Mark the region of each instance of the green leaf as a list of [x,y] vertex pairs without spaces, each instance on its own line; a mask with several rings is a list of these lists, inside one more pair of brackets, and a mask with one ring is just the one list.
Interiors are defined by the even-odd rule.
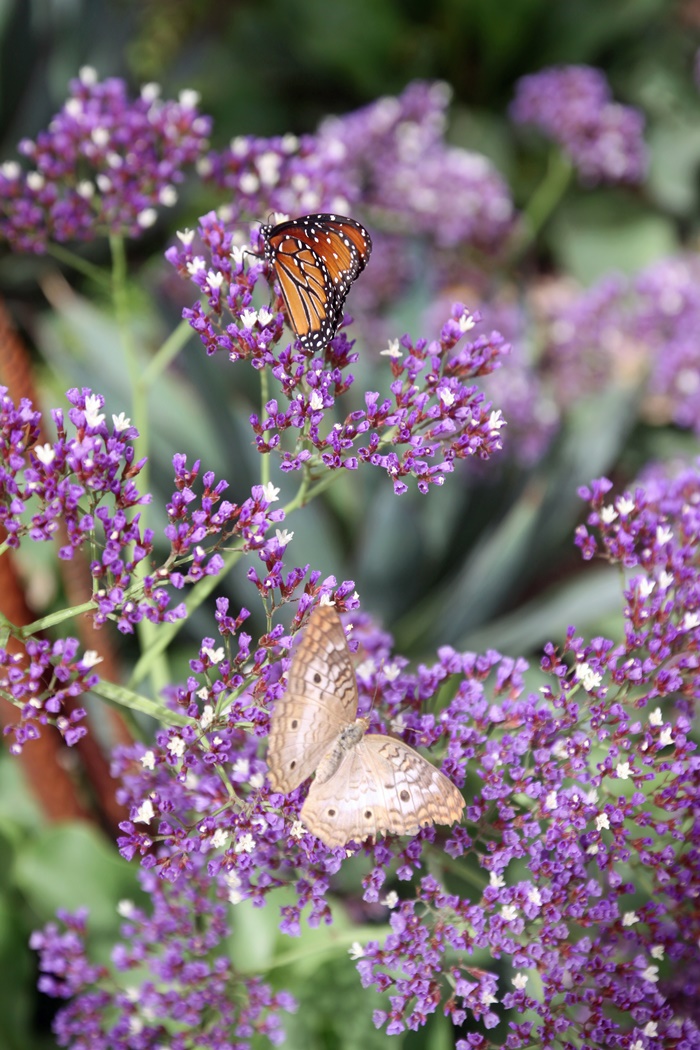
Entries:
[[587,285],[613,270],[633,275],[641,268],[673,253],[678,247],[673,225],[668,219],[629,205],[621,195],[599,193],[592,199],[583,198],[575,204],[570,204],[553,225],[552,237],[562,268]]
[[93,694],[117,706],[123,706],[151,717],[163,725],[176,725],[180,726],[191,725],[192,719],[168,708],[162,703],[151,699],[125,686],[104,680],[100,680],[98,684],[90,689]]
[[73,911],[82,906],[89,908],[91,931],[115,933],[120,921],[116,911],[117,904],[122,898],[134,899],[141,896],[136,877],[136,867],[123,860],[106,838],[87,823],[71,823],[44,829],[17,851],[15,870],[16,883],[30,902],[40,921],[52,919],[58,907]]

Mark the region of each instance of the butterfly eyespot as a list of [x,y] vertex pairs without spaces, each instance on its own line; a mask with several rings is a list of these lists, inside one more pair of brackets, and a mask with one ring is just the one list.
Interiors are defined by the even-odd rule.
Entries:
[[292,760],[289,767],[291,769],[289,770],[294,770],[297,764],[296,760]]
[[327,814],[328,812],[328,816],[332,818],[336,816],[337,811],[336,810],[331,808],[332,809],[328,809]]
[[365,820],[366,819],[371,819],[372,815],[372,811],[367,809],[364,813]]
[[410,793],[405,789],[403,789],[400,793],[400,797],[401,801],[406,802],[410,800]]
[[291,728],[293,729],[297,729],[299,724],[297,719],[293,719],[291,723]]
[[314,683],[315,684],[319,684],[322,680],[322,679],[321,675],[317,672],[316,672],[313,679]]

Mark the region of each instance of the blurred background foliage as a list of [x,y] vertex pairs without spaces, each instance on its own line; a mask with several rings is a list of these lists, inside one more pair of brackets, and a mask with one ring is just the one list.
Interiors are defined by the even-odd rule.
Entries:
[[[518,77],[554,64],[586,63],[605,70],[617,100],[644,109],[652,170],[642,190],[571,188],[510,281],[518,288],[543,275],[563,275],[585,286],[614,269],[628,274],[684,247],[697,248],[700,156],[700,102],[692,71],[700,36],[699,0],[503,0],[292,0],[0,0],[0,160],[14,157],[17,141],[42,129],[65,100],[67,82],[85,64],[138,85],[156,79],[167,98],[188,87],[201,92],[201,111],[214,116],[213,146],[220,149],[235,135],[312,131],[326,114],[347,112],[420,78],[445,80],[454,90],[449,137],[454,144],[488,155],[510,185],[517,206],[524,206],[544,176],[545,145],[513,130],[506,113]],[[527,470],[507,459],[474,473],[458,472],[439,490],[395,498],[385,478],[347,477],[293,519],[295,561],[356,582],[364,606],[396,633],[398,648],[425,660],[439,643],[528,656],[534,668],[543,642],[560,637],[570,622],[586,633],[619,633],[619,578],[602,568],[583,565],[571,541],[583,509],[575,487],[607,472],[623,487],[647,461],[696,454],[693,434],[640,422],[639,392],[632,383],[577,404],[547,456]],[[27,949],[29,931],[51,917],[56,907],[90,903],[98,952],[106,951],[117,929],[116,900],[138,895],[134,874],[99,833],[87,825],[51,826],[36,807],[15,763],[0,761],[0,959],[4,976],[0,993],[0,1050],[54,1045],[46,1027],[52,1005],[35,993],[35,957]],[[46,257],[15,256],[1,250],[0,293],[30,353],[43,406],[61,404],[69,386],[87,386],[105,395],[110,412],[128,406],[129,394],[119,338],[108,307],[92,286]],[[173,451],[183,451],[231,481],[230,498],[241,499],[260,475],[246,420],[260,398],[253,370],[206,357],[194,337],[150,397],[155,526],[165,523],[157,508],[171,492]],[[307,931],[298,943],[279,937],[275,907],[242,913],[232,950],[243,966],[266,969],[302,1003],[290,1026],[290,1047],[372,1047],[387,1042],[371,1025],[371,1006],[347,955],[352,907],[360,875],[344,868],[345,902],[331,931]],[[192,179],[172,212],[129,250],[133,267],[132,306],[145,356],[167,336],[194,295],[172,273],[161,255],[174,233],[223,200]],[[24,570],[31,603],[39,616],[64,598],[46,551],[37,550]],[[431,293],[431,275],[424,273],[391,311],[392,333],[418,336]],[[213,616],[203,607],[180,638],[173,664],[176,679],[186,676],[191,643],[212,631]],[[428,1028],[393,1044],[437,1050],[453,1045],[450,1027],[437,1017]],[[357,392],[379,385],[377,347],[354,368]],[[252,604],[242,570],[223,586],[236,604]],[[135,655],[130,639],[114,638],[126,677]],[[107,247],[97,242],[82,249],[95,262],[107,265]]]

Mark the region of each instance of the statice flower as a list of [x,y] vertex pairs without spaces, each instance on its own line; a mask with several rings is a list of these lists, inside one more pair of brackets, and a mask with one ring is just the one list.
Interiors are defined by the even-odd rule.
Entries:
[[542,315],[543,370],[552,388],[552,396],[564,412],[584,394],[592,395],[611,385],[641,388],[644,394],[641,409],[644,418],[655,425],[671,423],[700,432],[700,387],[696,333],[700,324],[700,267],[695,257],[683,255],[660,260],[640,272],[634,279],[610,274],[582,292],[574,288],[554,299]]
[[[407,492],[406,478],[415,477],[419,491],[426,494],[432,484],[441,485],[457,460],[476,455],[485,460],[501,447],[500,430],[505,423],[499,411],[493,411],[476,387],[463,381],[492,371],[507,348],[498,333],[481,336],[452,353],[453,348],[476,323],[464,306],[455,303],[450,320],[443,326],[439,340],[412,342],[408,336],[390,345],[387,354],[393,378],[390,388],[391,396],[382,398],[378,392],[365,393],[365,406],[329,428],[323,417],[352,381],[351,375],[341,384],[341,370],[353,361],[344,333],[334,341],[328,362],[305,359],[303,354],[284,352],[271,372],[279,381],[290,408],[282,412],[276,399],[266,405],[267,416],[250,418],[260,452],[270,452],[280,447],[282,432],[292,429],[304,434],[303,444],[297,439],[294,450],[282,452],[282,471],[319,468],[356,470],[363,463],[385,470],[397,494]],[[295,392],[304,370],[310,393],[306,396]],[[311,455],[309,444],[316,448],[318,457]]]
[[[537,357],[533,335],[540,322],[542,293],[536,288],[530,294],[526,291],[521,302],[513,303],[510,298],[495,298],[481,302],[478,313],[481,318],[479,331],[498,331],[508,346],[507,364],[480,378],[480,386],[487,398],[498,406],[508,425],[503,430],[503,455],[496,461],[490,461],[485,469],[492,471],[511,459],[527,468],[541,460],[558,432],[563,414],[563,408],[554,395],[550,379]],[[426,312],[425,323],[428,332],[437,329],[448,306],[448,298],[443,295],[434,301]],[[472,460],[472,465],[478,469],[478,464]]]
[[87,546],[93,555],[89,568],[93,583],[94,621],[99,625],[112,618],[121,631],[130,633],[144,616],[154,623],[170,622],[186,614],[183,602],[172,608],[169,588],[179,589],[223,570],[222,547],[248,553],[261,551],[268,531],[283,520],[284,512],[273,508],[262,486],[256,486],[248,499],[238,504],[222,498],[229,482],[216,480],[212,472],[204,472],[198,493],[200,462],[188,467],[185,457],[177,453],[173,460],[176,490],[167,506],[168,524],[164,532],[171,549],[162,565],[154,566],[154,530],[141,527],[139,507],[149,503],[151,495],[142,495],[135,483],[144,461],[135,462],[132,441],[139,434],[122,412],[107,424],[103,398],[85,389],[68,391],[67,398],[71,405],[67,422],[61,409],[52,410],[52,419],[57,432],[56,441],[38,444],[41,417],[25,399],[16,407],[4,388],[0,388],[0,445],[3,455],[0,471],[0,519],[6,535],[5,547],[18,548],[22,542],[60,540],[59,557],[68,559]]
[[[130,820],[122,824],[121,852],[128,858],[140,855],[146,868],[156,867],[163,878],[177,880],[183,871],[196,873],[207,856],[209,873],[234,904],[248,898],[261,905],[274,887],[293,884],[298,898],[283,908],[281,929],[296,936],[304,912],[312,925],[332,920],[326,894],[348,848],[329,850],[303,827],[298,818],[304,795],[302,787],[285,796],[273,792],[266,780],[265,747],[271,708],[286,687],[281,673],[288,669],[291,640],[313,605],[323,598],[332,599],[338,608],[357,609],[351,581],[340,584],[300,569],[284,597],[299,602],[290,634],[279,625],[255,642],[242,628],[248,617],[245,609],[232,617],[226,598],[217,601],[218,638],[204,638],[187,682],[172,695],[171,702],[191,723],[159,732],[153,745],[119,750],[113,771],[122,777],[121,802],[130,808]],[[380,731],[392,730],[406,739],[426,746],[443,745],[442,769],[458,783],[464,780],[463,750],[449,723],[426,711],[431,697],[460,670],[448,653],[437,663],[410,674],[403,659],[391,656],[389,636],[373,627],[366,617],[353,610],[349,616],[365,656],[358,670],[361,712],[373,707],[373,725]],[[353,847],[368,853],[375,865],[364,881],[367,900],[376,901],[391,857],[396,857],[401,880],[410,881],[424,851],[432,855],[438,832],[429,827],[407,842],[395,839]],[[475,691],[500,661],[497,653],[464,664]],[[511,660],[501,662],[497,688],[509,690],[520,672]],[[454,850],[459,852],[465,836],[457,829]]]
[[[652,1030],[665,1045],[700,1046],[700,1030],[667,976],[696,959],[698,930],[694,901],[700,890],[692,814],[700,767],[690,735],[689,707],[698,693],[697,573],[692,563],[695,506],[700,506],[700,470],[671,482],[659,480],[651,497],[624,495],[606,507],[608,483],[598,482],[589,490],[594,526],[614,534],[628,565],[635,556],[645,571],[631,579],[625,593],[628,627],[624,640],[583,639],[571,628],[560,646],[547,644],[542,664],[544,683],[538,695],[524,692],[525,661],[442,648],[435,662],[412,671],[391,651],[391,639],[354,610],[348,617],[358,644],[359,713],[369,712],[373,730],[391,731],[412,744],[441,748],[443,771],[460,786],[468,773],[466,824],[329,850],[299,823],[304,786],[285,796],[272,792],[265,776],[265,741],[271,708],[282,693],[292,635],[323,595],[341,609],[355,606],[351,587],[300,569],[284,597],[299,601],[290,634],[278,625],[255,642],[243,629],[247,611],[232,615],[224,598],[217,603],[218,638],[204,638],[188,681],[170,700],[191,723],[160,731],[150,748],[140,744],[117,753],[114,772],[122,777],[121,801],[131,809],[119,848],[178,889],[183,878],[197,885],[206,867],[210,895],[263,904],[274,887],[294,886],[295,899],[281,909],[281,930],[298,936],[304,916],[312,925],[332,921],[327,896],[343,859],[351,852],[366,853],[371,865],[362,881],[364,901],[373,906],[384,899],[387,878],[401,891],[390,906],[390,935],[381,942],[372,939],[352,949],[362,983],[389,994],[374,1020],[391,1034],[418,1028],[438,1009],[458,1026],[479,1019],[485,1031],[468,1044],[491,1049],[504,1044],[487,1033],[505,1023],[512,1050],[559,1039],[562,1045],[643,1046]],[[454,877],[446,890],[440,857],[470,863],[470,882]],[[80,994],[72,1009],[85,1011]]]
[[673,694],[683,710],[692,713],[700,682],[698,649],[700,645],[700,573],[697,566],[696,547],[700,516],[697,509],[700,502],[700,474],[697,466],[683,470],[676,478],[657,470],[642,479],[640,486],[613,499],[609,495],[612,485],[605,477],[580,492],[590,502],[592,509],[585,524],[577,529],[576,542],[585,558],[601,557],[624,568],[628,578],[626,592],[625,631],[628,651],[649,653],[646,659],[636,655],[622,664],[620,682],[629,681],[638,707]]
[[144,614],[156,620],[182,614],[166,611],[161,598],[141,604],[132,601],[130,610],[125,603],[137,569],[153,551],[153,530],[140,528],[140,513],[134,509],[150,501],[150,496],[142,496],[134,482],[144,464],[135,461],[132,440],[139,434],[122,412],[107,423],[103,398],[86,389],[66,392],[71,406],[67,422],[61,409],[52,410],[52,419],[57,435],[55,441],[38,444],[40,416],[25,399],[16,408],[5,389],[0,387],[3,460],[0,469],[0,513],[6,535],[5,547],[18,548],[22,542],[60,540],[59,558],[71,559],[78,550],[91,546],[97,533],[101,536],[99,555],[94,557],[90,566],[99,608],[95,618],[99,623],[121,606],[120,628],[128,630]]
[[[127,512],[151,499],[139,493],[134,481],[144,463],[135,462],[132,441],[139,434],[124,415],[113,416],[110,425],[102,411],[105,399],[89,390],[70,389],[66,396],[72,407],[68,414],[69,428],[61,409],[52,410],[52,418],[57,434],[56,441],[39,444],[41,416],[25,398],[16,406],[3,386],[0,390],[0,425],[3,456],[0,468],[0,515],[6,536],[5,547],[18,548],[22,540],[45,541],[61,536],[60,558],[70,559],[95,529],[95,516],[103,521],[107,529],[128,529],[138,522],[138,514],[127,523]],[[152,537],[132,532],[122,539],[120,547],[133,540],[148,547]],[[113,545],[118,542],[116,535],[110,539]],[[105,555],[105,566],[111,560]]]
[[196,92],[183,91],[178,101],[161,100],[158,84],[145,85],[138,99],[129,99],[125,82],[115,77],[99,82],[94,70],[85,66],[78,78],[70,82],[68,99],[45,131],[40,132],[35,141],[23,139],[18,149],[31,166],[24,168],[19,162],[9,161],[0,167],[0,234],[14,250],[42,252],[49,241],[80,241],[110,234],[137,237],[156,221],[159,208],[173,206],[177,200],[177,185],[183,181],[187,169],[202,155],[208,144],[210,118],[199,115]]
[[[282,300],[279,293],[272,309],[252,310],[253,291],[264,270],[259,262],[247,267],[245,254],[232,248],[232,236],[213,213],[203,218],[199,238],[207,247],[208,255],[195,253],[192,237],[181,238],[181,246],[170,248],[167,256],[183,277],[188,277],[200,288],[208,303],[199,302],[184,312],[210,354],[224,350],[232,361],[249,359],[257,370],[268,366],[284,400],[274,396],[265,404],[265,415],[254,414],[250,419],[259,453],[281,453],[281,470],[310,472],[320,468],[356,470],[362,462],[385,470],[398,494],[407,491],[406,478],[415,477],[420,492],[427,492],[431,484],[442,484],[456,461],[473,455],[486,459],[501,447],[500,430],[505,421],[469,380],[493,371],[509,347],[496,331],[454,349],[477,321],[462,304],[455,304],[436,341],[412,340],[407,336],[391,343],[386,352],[393,378],[389,398],[372,391],[365,394],[365,407],[329,425],[327,418],[354,381],[351,374],[343,375],[357,357],[343,330],[332,340],[323,358],[290,347],[275,352],[283,332]],[[282,437],[291,431],[292,448],[283,449]]]
[[[393,1034],[422,1026],[428,1015],[440,1008],[459,1026],[472,1017],[482,1021],[486,1034],[472,1035],[463,1045],[488,1048],[505,1045],[487,1032],[505,1021],[509,1048],[544,1045],[578,1046],[646,1046],[652,1034],[664,1045],[700,1046],[700,1030],[692,1007],[679,998],[670,977],[696,960],[698,927],[694,898],[700,887],[694,857],[700,844],[693,817],[700,767],[685,711],[698,694],[695,605],[699,588],[686,571],[693,547],[687,540],[687,561],[676,549],[659,558],[659,544],[673,544],[665,533],[698,534],[686,501],[700,490],[699,474],[666,488],[665,514],[655,516],[640,495],[616,499],[607,514],[627,551],[630,519],[640,518],[634,545],[642,558],[675,567],[674,580],[637,576],[626,591],[628,628],[624,643],[597,637],[587,642],[570,629],[562,646],[547,645],[541,668],[547,677],[539,696],[524,696],[517,676],[497,706],[465,681],[440,717],[452,740],[461,740],[475,788],[466,801],[468,833],[452,834],[446,852],[471,857],[484,871],[483,892],[447,891],[433,875],[421,878],[415,898],[407,897],[391,915],[389,938],[364,944],[358,967],[363,983],[389,993],[389,1007],[376,1013],[374,1022]],[[465,655],[443,653],[442,660],[466,671]],[[588,494],[598,509],[608,486],[598,483]],[[483,968],[484,953],[498,961],[499,976]],[[689,585],[680,592],[674,581],[683,577]]]
[[23,643],[16,643],[10,647],[0,647],[0,688],[4,699],[13,703],[19,710],[19,720],[5,726],[4,735],[12,735],[14,739],[10,747],[11,754],[20,754],[26,743],[39,737],[40,727],[49,723],[57,727],[68,746],[73,746],[88,730],[81,724],[87,713],[75,704],[76,698],[90,690],[99,680],[93,669],[102,659],[91,649],[79,655],[79,640],[70,637],[52,642],[30,637]]
[[489,252],[501,246],[512,228],[514,215],[512,200],[507,185],[486,157],[445,143],[446,113],[451,93],[443,83],[414,82],[400,96],[383,98],[353,113],[324,120],[315,135],[270,138],[236,137],[225,152],[212,152],[199,165],[200,173],[231,193],[234,199],[223,215],[228,221],[276,211],[293,215],[326,211],[343,213],[360,208],[381,214],[389,225],[411,234],[422,233],[444,248],[470,243]]
[[524,77],[518,82],[515,98],[511,106],[511,117],[516,123],[534,125],[563,149],[584,183],[639,183],[644,179],[647,167],[647,150],[643,139],[644,119],[640,110],[613,102],[607,79],[601,71],[586,66],[555,67]]
[[498,249],[512,229],[514,210],[508,186],[485,156],[446,144],[447,107],[452,94],[446,84],[420,82],[409,84],[401,96],[384,98],[348,116],[326,120],[319,130],[320,149],[345,157],[364,189],[362,200],[364,205],[393,218],[393,225],[410,233],[421,232],[442,247],[470,244],[486,250]]
[[632,338],[644,350],[650,362],[650,374],[647,386],[646,415],[654,422],[672,422],[681,427],[691,429],[700,436],[700,357],[697,334],[700,329],[700,262],[695,255],[684,255],[661,260],[642,271],[634,281],[635,305]]
[[258,977],[238,974],[229,957],[227,939],[230,933],[224,894],[212,893],[212,884],[201,867],[196,876],[180,877],[174,884],[143,872],[142,884],[151,901],[148,912],[127,899],[119,903],[123,939],[113,947],[110,965],[94,966],[88,961],[85,948],[88,915],[84,909],[72,915],[61,910],[58,915],[61,924],[51,923],[32,936],[31,944],[40,954],[40,989],[49,995],[72,1001],[58,1012],[54,1027],[58,1044],[78,1050],[129,1050],[166,1045],[175,1050],[187,1050],[194,1045],[212,1050],[248,1050],[263,1035],[275,1046],[284,1040],[279,1014],[296,1008],[290,994],[274,991]]
[[543,364],[553,388],[554,397],[563,410],[569,410],[584,396],[598,393],[611,383],[640,383],[646,367],[647,353],[643,345],[633,339],[634,315],[629,282],[620,275],[607,275],[589,288],[582,290],[571,284],[557,296],[552,297],[542,314],[543,342]]
[[220,213],[228,220],[249,218],[274,212],[296,215],[322,211],[345,213],[357,203],[359,196],[359,185],[338,154],[329,149],[324,150],[315,135],[296,136],[289,134],[275,137],[236,136],[224,151],[212,151],[198,163],[197,170],[204,180],[213,182],[233,199]]

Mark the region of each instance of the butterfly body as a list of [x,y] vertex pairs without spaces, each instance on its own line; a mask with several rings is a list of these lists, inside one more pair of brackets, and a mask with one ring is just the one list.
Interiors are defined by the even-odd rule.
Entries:
[[328,846],[335,847],[383,833],[410,834],[435,823],[451,824],[460,818],[465,802],[454,784],[430,762],[399,739],[380,734],[367,734],[368,718],[355,718],[358,701],[357,685],[343,626],[336,611],[331,606],[319,606],[314,612],[292,660],[287,689],[273,711],[268,752],[269,779],[275,791],[290,792],[316,771],[300,814],[305,826]]
[[349,751],[360,743],[369,725],[369,719],[361,718],[342,729],[331,749],[324,757],[316,769],[314,782],[323,783],[329,780],[336,772]]
[[372,243],[368,231],[357,221],[347,217],[328,213],[318,213],[273,225],[262,225],[261,230],[265,256],[279,282],[290,325],[304,349],[322,350],[334,335],[341,321],[345,299],[353,282],[365,267],[371,253]]

